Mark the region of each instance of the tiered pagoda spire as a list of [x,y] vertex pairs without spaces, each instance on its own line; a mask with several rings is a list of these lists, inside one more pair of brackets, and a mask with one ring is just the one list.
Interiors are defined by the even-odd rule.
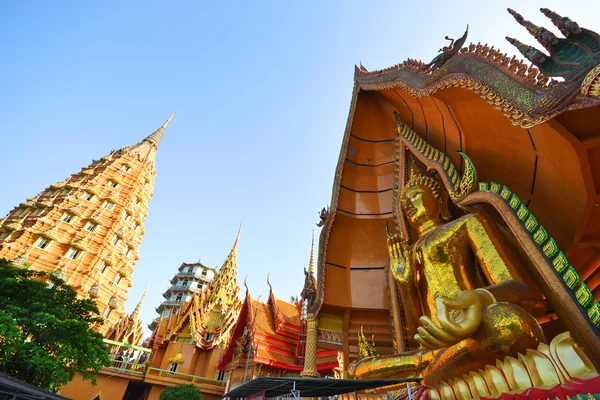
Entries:
[[139,318],[139,314],[148,290],[151,284],[148,284],[140,300],[135,308],[130,315],[124,317],[107,332],[106,338],[117,342],[126,343],[139,346],[143,339],[143,333],[142,322]]
[[106,322],[99,330],[103,333],[125,316],[124,307],[127,291],[132,285],[131,278],[135,264],[139,257],[138,252],[155,180],[155,161],[156,153],[165,129],[173,117],[174,112],[161,127],[137,144],[112,151],[61,182],[51,185],[35,197],[27,199],[8,213],[0,223],[0,256],[14,261],[18,265],[57,274],[76,289],[79,296],[95,298],[99,309]]

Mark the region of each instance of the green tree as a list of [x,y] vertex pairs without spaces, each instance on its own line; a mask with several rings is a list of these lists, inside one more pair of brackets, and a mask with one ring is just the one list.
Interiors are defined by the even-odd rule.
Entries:
[[203,395],[200,391],[195,385],[191,384],[183,384],[181,385],[173,386],[165,388],[160,394],[159,400],[203,400]]
[[0,371],[37,386],[56,390],[73,379],[76,372],[80,372],[85,379],[91,379],[94,383],[98,372],[105,366],[109,365],[108,351],[104,344],[102,335],[92,330],[91,325],[104,322],[98,316],[97,306],[92,299],[77,299],[76,291],[62,280],[54,275],[13,266],[11,262],[2,258],[0,262]]

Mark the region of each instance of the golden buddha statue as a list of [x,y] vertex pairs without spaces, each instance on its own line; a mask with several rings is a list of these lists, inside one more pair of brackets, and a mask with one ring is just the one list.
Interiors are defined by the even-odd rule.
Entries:
[[434,178],[414,173],[399,195],[399,215],[405,215],[419,238],[410,246],[401,235],[388,235],[391,268],[400,290],[415,293],[414,304],[403,304],[404,308],[422,309],[419,321],[412,321],[414,327],[420,324],[414,338],[421,345],[419,349],[395,355],[364,357],[349,365],[349,375],[358,378],[405,377],[423,376],[425,385],[430,385],[483,367],[507,356],[515,356],[529,348],[536,348],[540,341],[546,341],[543,332],[533,315],[543,315],[545,305],[540,292],[530,284],[522,266],[505,241],[497,226],[480,214],[472,213],[448,222],[450,215],[445,198],[446,193]]

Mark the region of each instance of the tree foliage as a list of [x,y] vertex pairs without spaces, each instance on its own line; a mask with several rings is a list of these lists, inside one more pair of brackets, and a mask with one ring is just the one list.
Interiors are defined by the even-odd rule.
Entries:
[[203,400],[203,395],[200,391],[195,385],[191,384],[183,384],[165,388],[160,394],[159,400]]
[[98,308],[92,299],[78,299],[75,290],[58,277],[43,272],[17,268],[5,259],[0,259],[0,371],[42,388],[56,389],[72,380],[76,372],[80,372],[85,379],[91,379],[95,383],[96,374],[105,366],[109,364],[108,351],[104,344],[102,335],[92,330],[91,326],[104,322],[98,315]]

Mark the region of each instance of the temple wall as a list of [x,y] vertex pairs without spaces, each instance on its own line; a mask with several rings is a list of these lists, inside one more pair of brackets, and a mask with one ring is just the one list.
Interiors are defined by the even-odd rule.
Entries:
[[107,375],[100,373],[97,379],[97,385],[94,386],[90,380],[83,380],[82,374],[76,374],[73,380],[59,391],[59,395],[76,400],[92,400],[99,395],[101,400],[118,400],[122,399],[130,381],[129,379],[115,374]]

